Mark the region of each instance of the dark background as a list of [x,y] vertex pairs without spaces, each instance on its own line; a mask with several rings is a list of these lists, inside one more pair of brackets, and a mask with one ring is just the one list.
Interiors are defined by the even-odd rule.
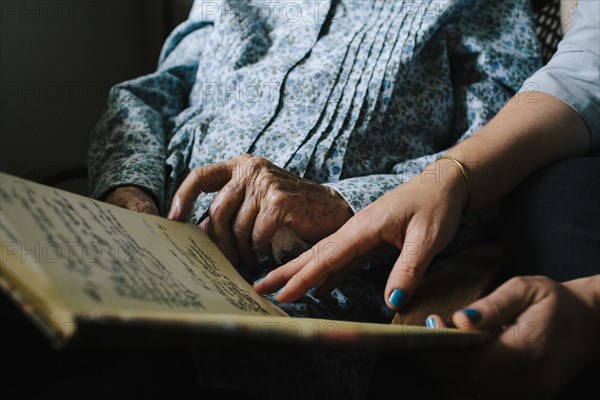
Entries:
[[[167,34],[186,17],[192,0],[0,0],[0,171],[39,181],[57,171],[86,166],[89,133],[101,115],[110,87],[117,83],[155,71],[162,44]],[[87,195],[85,179],[70,180],[64,188]]]

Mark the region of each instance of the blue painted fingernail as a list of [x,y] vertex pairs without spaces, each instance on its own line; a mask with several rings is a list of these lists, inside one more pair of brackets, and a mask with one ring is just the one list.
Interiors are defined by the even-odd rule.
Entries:
[[263,277],[256,279],[254,282],[254,284],[256,284],[263,280],[265,277]]
[[437,328],[437,321],[433,316],[432,318],[431,316],[427,318],[425,322],[426,326],[426,328],[430,329],[434,329]]
[[408,295],[406,291],[399,289],[394,289],[390,296],[389,301],[394,307],[399,308],[406,302]]
[[481,313],[478,310],[474,309],[463,309],[462,311],[468,318],[471,322],[476,324],[477,323],[481,321],[482,317]]

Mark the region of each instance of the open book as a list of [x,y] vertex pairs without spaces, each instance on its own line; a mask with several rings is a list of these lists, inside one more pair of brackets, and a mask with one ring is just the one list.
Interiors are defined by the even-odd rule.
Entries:
[[419,326],[367,323],[306,318],[292,318],[268,299],[256,293],[248,282],[243,279],[202,230],[195,225],[138,213],[5,174],[0,174],[0,285],[4,291],[57,348],[72,342],[86,342],[90,340],[118,341],[125,337],[142,342],[151,338],[184,338],[200,344],[216,340],[259,340],[314,344],[326,343],[359,346],[393,347],[449,345],[472,345],[489,340],[485,334],[447,329],[431,331]]

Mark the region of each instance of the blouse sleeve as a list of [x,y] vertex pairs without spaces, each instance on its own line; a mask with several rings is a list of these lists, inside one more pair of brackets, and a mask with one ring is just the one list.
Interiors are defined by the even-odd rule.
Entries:
[[91,133],[88,162],[91,197],[103,199],[110,191],[119,186],[132,185],[144,188],[153,195],[160,209],[163,196],[166,171],[165,160],[165,147],[168,140],[173,118],[188,106],[188,98],[195,79],[199,59],[202,52],[202,42],[207,40],[211,30],[211,23],[190,18],[176,29],[166,41],[161,54],[157,71],[152,74],[118,84],[111,89],[108,98],[106,109]]
[[580,115],[587,125],[591,136],[592,152],[597,153],[600,149],[600,1],[580,1],[574,17],[572,26],[558,46],[557,51],[549,63],[527,79],[520,90],[523,101],[535,101],[535,94],[526,92],[541,92],[552,95],[570,106]]

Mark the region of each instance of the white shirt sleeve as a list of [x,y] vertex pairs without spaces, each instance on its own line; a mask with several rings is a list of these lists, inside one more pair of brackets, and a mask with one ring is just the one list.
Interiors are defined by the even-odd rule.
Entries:
[[559,44],[557,51],[549,63],[531,76],[521,87],[520,92],[538,91],[549,94],[561,100],[572,107],[585,121],[589,129],[592,140],[592,153],[600,152],[600,0],[586,0],[580,1],[575,13],[572,26]]

